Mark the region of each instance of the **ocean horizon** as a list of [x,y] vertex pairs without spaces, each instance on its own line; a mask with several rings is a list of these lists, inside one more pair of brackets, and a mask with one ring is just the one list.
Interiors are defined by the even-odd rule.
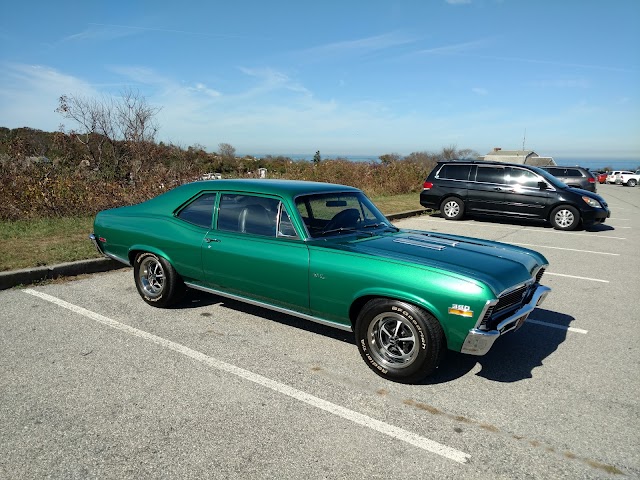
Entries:
[[[557,156],[553,157],[556,164],[570,166],[581,166],[591,170],[603,170],[607,168],[614,170],[633,170],[640,169],[640,160],[628,159],[608,159],[578,158]],[[379,155],[351,155],[329,154],[325,155],[321,154],[323,160],[340,158],[356,162],[374,162],[379,161]],[[247,154],[256,158],[275,157],[279,156],[289,158],[295,161],[312,161],[316,152],[312,153],[304,154]]]

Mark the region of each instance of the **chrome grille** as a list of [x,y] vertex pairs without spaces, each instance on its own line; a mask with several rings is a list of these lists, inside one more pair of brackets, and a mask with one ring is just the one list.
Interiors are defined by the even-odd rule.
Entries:
[[545,268],[540,268],[540,269],[536,275],[536,283],[539,283],[545,271]]

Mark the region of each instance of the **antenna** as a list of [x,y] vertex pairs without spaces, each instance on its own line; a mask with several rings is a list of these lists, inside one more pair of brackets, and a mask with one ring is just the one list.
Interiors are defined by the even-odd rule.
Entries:
[[524,131],[522,147],[523,153],[525,149],[526,133],[526,129],[525,127]]

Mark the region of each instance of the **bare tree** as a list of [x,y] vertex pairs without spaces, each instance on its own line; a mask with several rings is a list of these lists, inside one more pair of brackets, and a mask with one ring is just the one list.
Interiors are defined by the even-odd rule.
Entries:
[[[133,169],[139,170],[144,160],[145,144],[154,141],[158,128],[155,118],[159,108],[149,106],[145,98],[137,92],[126,88],[119,97],[105,97],[98,99],[72,95],[62,95],[59,99],[59,107],[55,110],[65,118],[74,122],[77,127],[67,132],[84,146],[91,162],[95,168],[101,169],[108,158],[116,169],[124,158],[118,147],[118,142],[124,141],[131,155],[129,159],[138,165],[131,165]],[[59,129],[64,132],[64,124]]]
[[218,146],[219,151],[218,152],[221,157],[226,160],[232,160],[235,158],[236,150],[233,146],[227,143],[220,143]]

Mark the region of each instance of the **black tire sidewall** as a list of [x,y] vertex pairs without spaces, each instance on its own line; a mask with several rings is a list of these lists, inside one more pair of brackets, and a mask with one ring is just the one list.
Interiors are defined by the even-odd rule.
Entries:
[[[164,257],[148,252],[142,252],[136,256],[134,263],[134,279],[138,292],[144,301],[150,305],[162,308],[168,306],[177,300],[177,284],[179,281],[178,276],[171,264]],[[159,262],[163,269],[165,277],[164,287],[160,295],[156,297],[149,297],[140,284],[139,274],[141,263],[147,258],[152,258]]]
[[[435,318],[420,308],[408,303],[391,299],[379,298],[368,302],[363,308],[357,318],[354,330],[356,342],[360,353],[365,362],[375,373],[387,379],[403,383],[411,383],[419,380],[431,374],[438,366],[443,350],[444,336],[441,326]],[[369,325],[377,315],[389,312],[400,314],[411,323],[418,333],[417,345],[419,351],[413,363],[409,367],[395,369],[386,365],[380,365],[371,354],[368,336]]]
[[[550,222],[553,227],[558,230],[565,231],[571,231],[577,229],[581,218],[580,213],[577,208],[569,205],[562,205],[553,209],[550,216]],[[570,210],[574,217],[574,222],[570,226],[566,227],[561,226],[556,223],[555,217],[559,210]]]
[[[449,220],[458,220],[462,218],[464,214],[465,208],[464,201],[456,197],[447,197],[442,201],[440,209],[442,217]],[[447,216],[444,211],[444,206],[448,203],[454,201],[459,205],[459,213],[454,216]]]

